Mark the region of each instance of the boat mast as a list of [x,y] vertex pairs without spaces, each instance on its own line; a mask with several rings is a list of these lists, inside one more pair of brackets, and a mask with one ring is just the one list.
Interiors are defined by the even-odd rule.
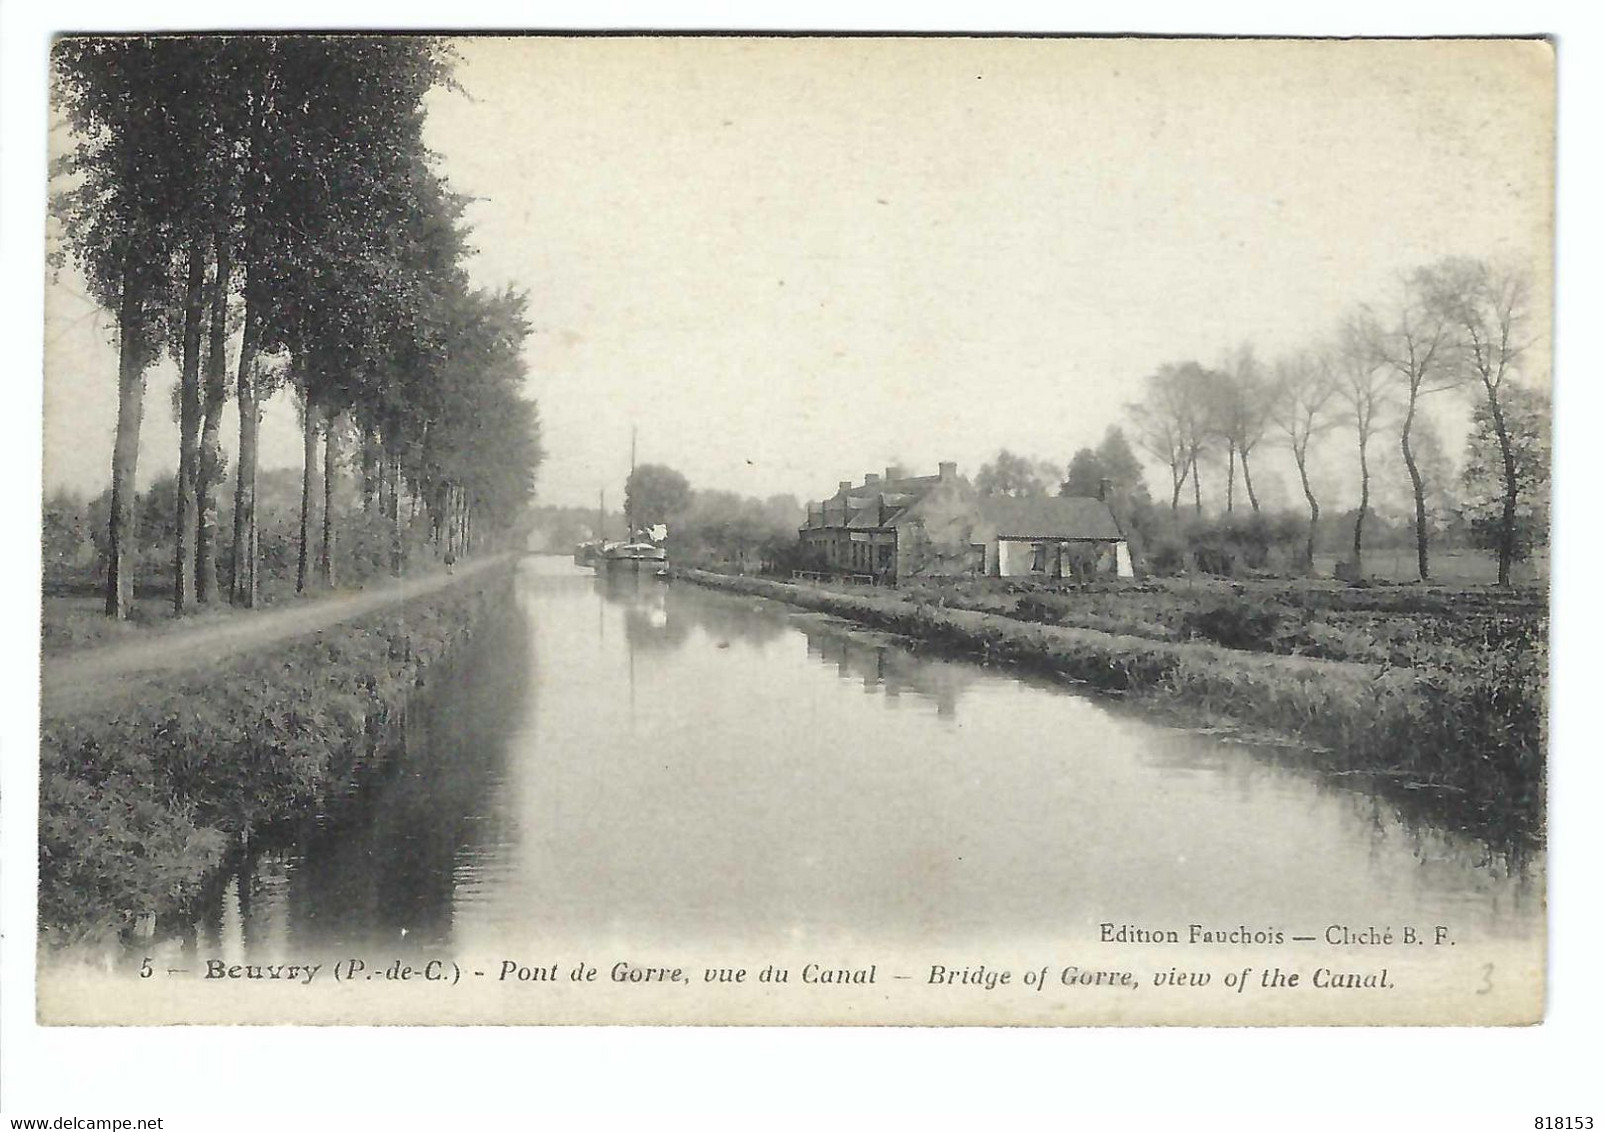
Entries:
[[631,498],[629,487],[636,470],[636,426],[632,425],[631,432],[631,448],[630,479],[626,481],[626,523],[627,529],[625,543],[633,543],[635,539],[632,511],[630,504]]

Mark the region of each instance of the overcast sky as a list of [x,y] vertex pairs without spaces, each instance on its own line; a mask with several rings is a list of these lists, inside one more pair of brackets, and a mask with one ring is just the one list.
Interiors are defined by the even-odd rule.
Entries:
[[[470,195],[477,282],[527,288],[536,329],[528,344],[529,392],[539,403],[547,455],[539,483],[541,501],[592,505],[600,488],[619,501],[635,425],[641,459],[671,464],[700,487],[817,498],[843,479],[896,462],[922,473],[951,458],[968,474],[1001,447],[1065,463],[1076,448],[1096,441],[1159,363],[1194,358],[1207,362],[1246,339],[1267,358],[1316,340],[1357,300],[1389,301],[1400,273],[1446,253],[1515,258],[1538,272],[1545,307],[1551,219],[1551,62],[1546,46],[1502,43],[1273,43],[1148,41],[615,39],[477,39],[460,43],[459,91],[431,96],[428,137],[454,187]],[[68,272],[47,291],[46,485],[98,493],[107,481],[116,400],[110,324]],[[142,483],[175,464],[169,364],[152,370],[141,461]],[[279,403],[265,427],[264,467],[297,464],[300,446],[292,410]],[[1268,454],[1255,469],[1256,486],[1296,483]],[[1457,459],[1464,416],[1444,402],[1444,442]],[[1327,479],[1344,470],[1333,440]]]

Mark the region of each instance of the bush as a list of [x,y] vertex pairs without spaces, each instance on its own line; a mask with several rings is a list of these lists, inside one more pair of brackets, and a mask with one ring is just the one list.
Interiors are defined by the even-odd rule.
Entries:
[[1148,553],[1147,562],[1149,570],[1154,574],[1172,576],[1183,573],[1186,567],[1186,550],[1180,543],[1172,539],[1156,540]]
[[1235,553],[1214,535],[1204,535],[1194,539],[1191,550],[1192,560],[1197,569],[1204,573],[1227,577],[1233,574],[1235,562]]
[[1241,598],[1184,613],[1182,620],[1183,631],[1189,636],[1200,637],[1228,648],[1256,651],[1272,651],[1280,621],[1280,614],[1273,609],[1256,607]]

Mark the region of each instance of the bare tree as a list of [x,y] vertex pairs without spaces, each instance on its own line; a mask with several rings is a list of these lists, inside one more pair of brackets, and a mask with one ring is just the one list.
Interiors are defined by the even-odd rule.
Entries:
[[1391,370],[1404,398],[1403,416],[1400,432],[1400,446],[1410,480],[1413,495],[1418,576],[1421,581],[1429,581],[1429,531],[1425,484],[1412,440],[1421,397],[1453,388],[1463,383],[1462,370],[1454,364],[1455,344],[1454,325],[1440,304],[1431,300],[1441,289],[1435,268],[1422,268],[1407,279],[1394,323],[1383,327],[1378,320],[1367,320],[1366,329],[1373,336],[1370,345],[1378,361]]
[[1348,417],[1355,430],[1360,468],[1360,498],[1355,520],[1351,569],[1355,578],[1363,575],[1363,533],[1370,502],[1370,479],[1369,446],[1388,400],[1389,388],[1388,374],[1378,362],[1372,347],[1377,335],[1372,314],[1362,309],[1346,319],[1339,330],[1337,344],[1332,357],[1338,377],[1339,394],[1349,410]]
[[1235,462],[1240,459],[1244,485],[1252,510],[1258,513],[1260,505],[1252,483],[1250,455],[1263,439],[1270,425],[1273,405],[1272,391],[1267,376],[1250,343],[1245,342],[1227,354],[1220,369],[1210,374],[1208,407],[1211,431],[1226,442],[1228,460],[1227,511],[1233,510]]
[[1181,492],[1189,477],[1193,480],[1195,507],[1201,512],[1200,488],[1197,483],[1197,461],[1203,446],[1205,424],[1200,396],[1206,378],[1205,371],[1194,362],[1163,365],[1146,379],[1143,401],[1126,405],[1135,427],[1139,446],[1167,466],[1172,482],[1171,510],[1176,512]]
[[1274,368],[1274,395],[1270,400],[1271,414],[1276,424],[1285,434],[1293,455],[1310,513],[1304,558],[1304,568],[1312,571],[1320,512],[1320,507],[1308,476],[1308,455],[1313,440],[1338,424],[1333,412],[1339,385],[1330,347],[1323,347],[1278,360]]
[[1479,392],[1497,441],[1502,465],[1503,501],[1498,548],[1499,563],[1498,584],[1507,587],[1517,548],[1517,511],[1521,481],[1514,438],[1505,412],[1510,390],[1505,379],[1518,370],[1529,345],[1530,281],[1526,272],[1515,267],[1493,265],[1477,260],[1453,258],[1441,261],[1424,273],[1429,289],[1425,299],[1452,325],[1458,339],[1458,359]]

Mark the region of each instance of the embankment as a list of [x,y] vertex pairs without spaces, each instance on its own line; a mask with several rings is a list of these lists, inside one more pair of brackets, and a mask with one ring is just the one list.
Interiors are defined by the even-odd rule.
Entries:
[[1031,623],[996,614],[910,601],[884,591],[851,592],[684,569],[678,576],[705,586],[771,598],[996,662],[1019,664],[1097,688],[1138,696],[1212,722],[1226,721],[1310,747],[1335,771],[1371,775],[1383,788],[1431,811],[1433,816],[1500,841],[1534,844],[1542,838],[1544,783],[1544,679],[1540,661],[1494,656],[1475,666],[1411,668],[1247,652],[1200,641],[1161,641],[1088,629]]
[[425,682],[425,673],[468,637],[490,609],[509,598],[511,562],[459,583],[197,673],[161,677],[142,688],[137,703],[115,703],[44,722],[41,736],[39,917],[42,942],[54,944],[107,936],[130,929],[140,918],[176,912],[194,900],[231,849],[266,823],[307,812],[364,766],[383,759],[400,739],[408,701]]

